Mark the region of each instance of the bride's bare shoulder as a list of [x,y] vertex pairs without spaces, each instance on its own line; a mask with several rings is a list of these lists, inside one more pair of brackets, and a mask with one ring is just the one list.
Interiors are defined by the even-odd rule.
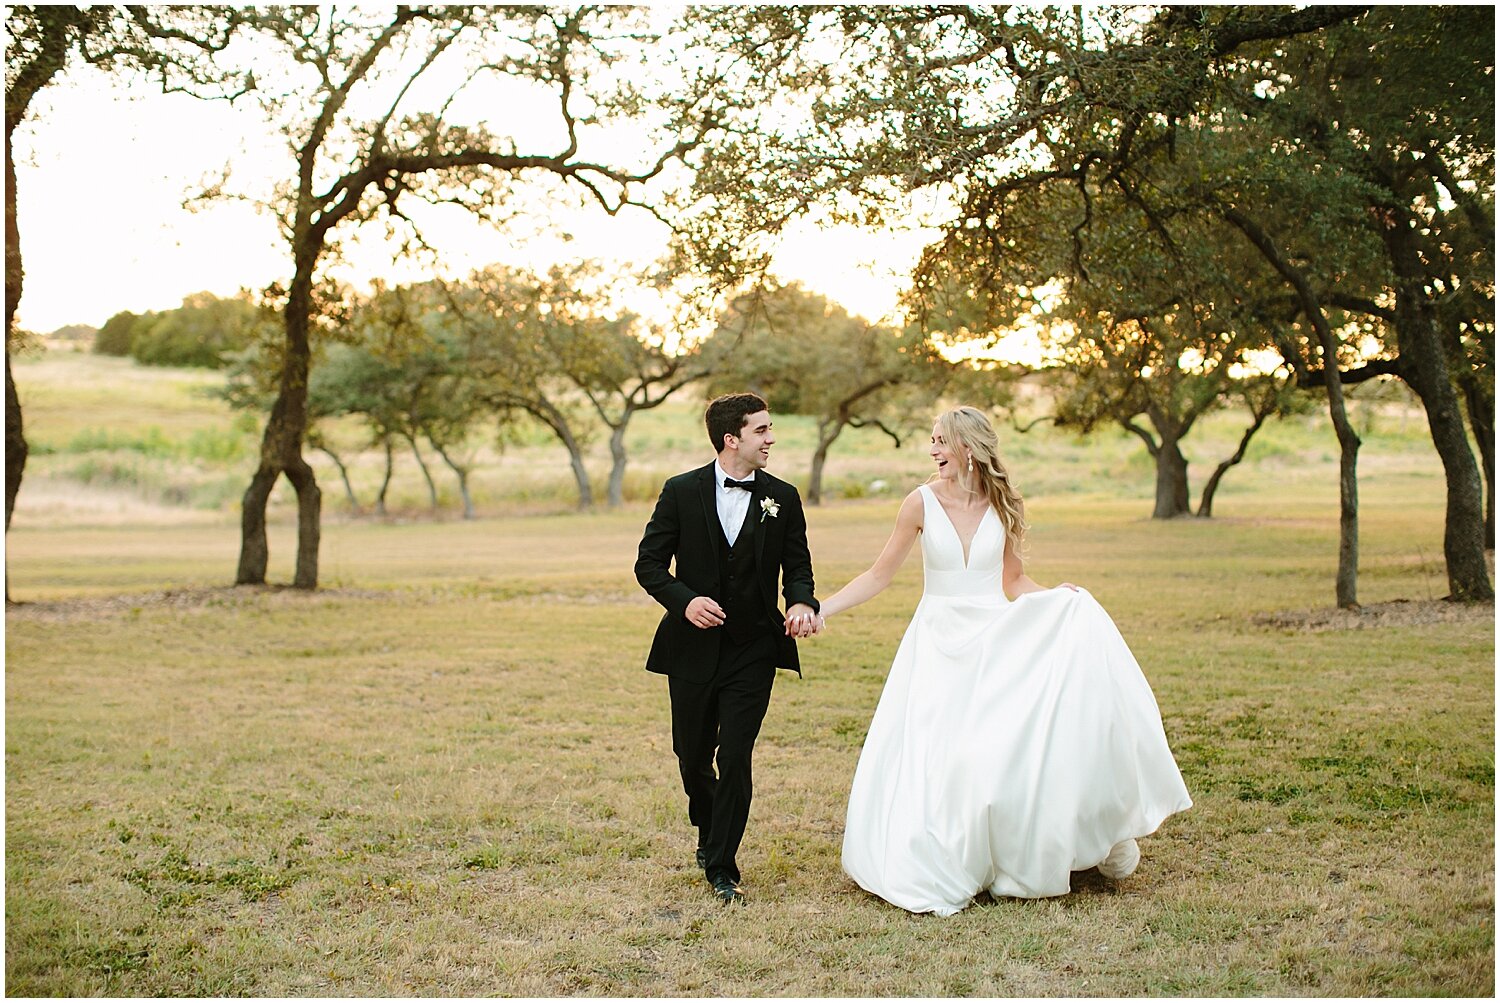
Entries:
[[918,529],[922,528],[925,506],[922,490],[923,486],[919,485],[910,492],[904,499],[898,514],[897,522]]

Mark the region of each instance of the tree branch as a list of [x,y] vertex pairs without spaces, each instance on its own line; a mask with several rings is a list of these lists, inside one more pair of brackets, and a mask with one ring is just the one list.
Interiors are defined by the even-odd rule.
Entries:
[[1160,445],[1149,431],[1129,418],[1118,419],[1124,428],[1140,437],[1145,444],[1151,456],[1156,457],[1160,451]]
[[878,418],[863,418],[856,416],[850,416],[847,423],[852,427],[859,429],[871,426],[876,427],[890,438],[897,449],[901,448],[902,441],[899,435]]
[[429,52],[419,68],[410,74],[373,132],[369,146],[370,153],[372,157],[379,153],[384,147],[386,129],[406,95],[415,83],[435,62],[440,56],[463,32],[464,26],[460,25],[454,29],[434,47]]

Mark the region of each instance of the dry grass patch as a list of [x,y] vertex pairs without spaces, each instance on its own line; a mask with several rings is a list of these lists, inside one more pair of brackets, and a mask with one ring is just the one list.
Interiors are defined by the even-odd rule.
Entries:
[[[1278,498],[1246,514],[1258,524],[1149,522],[1133,503],[1084,498],[1033,505],[1035,574],[1084,581],[1116,617],[1151,680],[1196,806],[1145,841],[1141,871],[1119,886],[1081,874],[1072,895],[1042,902],[983,901],[950,920],[908,915],[862,893],[838,868],[847,786],[892,653],[920,588],[919,568],[804,650],[805,677],[779,679],[757,756],[758,794],[742,859],[752,903],[744,910],[719,908],[691,863],[692,840],[670,750],[665,685],[640,669],[658,609],[636,589],[629,570],[645,511],[417,526],[331,525],[326,540],[328,591],[220,589],[233,528],[29,530],[13,533],[12,585],[51,598],[7,611],[7,991],[29,995],[1480,995],[1493,991],[1493,618],[1352,631],[1267,630],[1258,613],[1326,602],[1333,537],[1301,522],[1325,500]],[[1372,601],[1427,588],[1409,550],[1439,533],[1434,511],[1372,505],[1367,494]],[[812,511],[811,536],[825,591],[861,569],[888,532],[892,505],[870,502]],[[160,588],[164,567],[182,584]]]
[[1399,600],[1362,606],[1356,610],[1331,608],[1285,611],[1256,615],[1254,622],[1270,627],[1309,631],[1374,629],[1438,623],[1483,622],[1494,623],[1495,603],[1458,603],[1441,600]]

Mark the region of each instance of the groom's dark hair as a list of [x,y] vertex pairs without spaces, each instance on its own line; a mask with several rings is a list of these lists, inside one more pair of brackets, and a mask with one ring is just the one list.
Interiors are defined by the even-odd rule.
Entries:
[[740,436],[747,416],[769,408],[766,401],[754,393],[737,393],[719,396],[708,404],[705,414],[705,422],[710,440],[716,453],[722,452],[725,447],[724,439],[726,435]]

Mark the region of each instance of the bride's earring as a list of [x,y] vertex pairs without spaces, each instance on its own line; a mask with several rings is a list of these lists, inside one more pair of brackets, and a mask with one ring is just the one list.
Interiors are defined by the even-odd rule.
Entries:
[[974,468],[973,465],[972,455],[968,456],[967,468],[967,472],[972,474]]

